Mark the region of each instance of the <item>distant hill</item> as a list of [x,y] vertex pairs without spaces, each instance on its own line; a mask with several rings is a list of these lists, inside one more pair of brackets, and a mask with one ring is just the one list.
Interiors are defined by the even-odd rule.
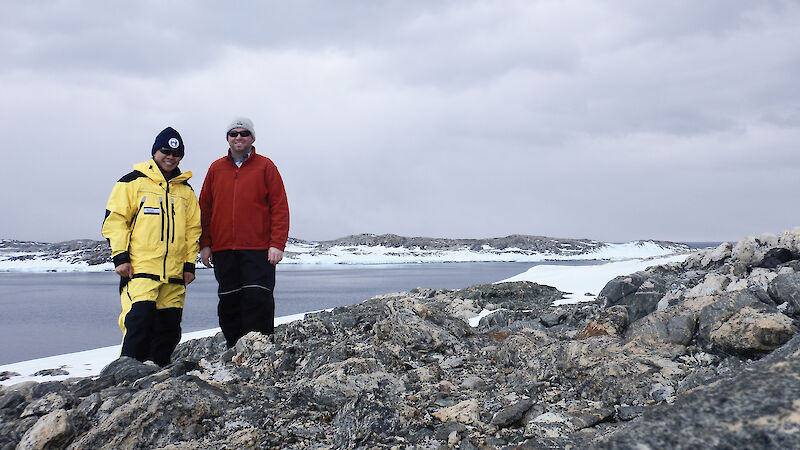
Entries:
[[[617,259],[654,256],[689,251],[690,247],[683,243],[649,240],[617,244],[588,239],[570,239],[539,236],[521,235],[480,239],[457,239],[401,236],[392,234],[359,234],[326,241],[312,241],[290,238],[287,244],[284,263],[319,264],[380,264],[403,263],[491,261],[531,261],[585,259]],[[18,270],[23,264],[28,271],[82,270],[73,266],[96,266],[110,262],[110,250],[107,241],[85,240],[74,240],[56,243],[9,240],[0,240],[0,270]]]

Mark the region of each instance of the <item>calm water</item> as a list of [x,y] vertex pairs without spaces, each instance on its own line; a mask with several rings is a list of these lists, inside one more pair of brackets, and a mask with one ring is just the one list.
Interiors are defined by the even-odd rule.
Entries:
[[[118,292],[118,276],[112,272],[96,273],[0,273],[0,365],[9,363],[119,344],[121,336],[117,323],[120,307]],[[280,316],[353,304],[379,294],[407,290],[417,287],[456,289],[476,284],[498,281],[523,272],[537,264],[531,263],[452,263],[448,264],[417,264],[362,266],[320,266],[278,265],[277,285],[275,290],[276,316]],[[218,327],[216,312],[216,283],[212,270],[198,270],[197,279],[189,286],[182,324],[184,333]]]

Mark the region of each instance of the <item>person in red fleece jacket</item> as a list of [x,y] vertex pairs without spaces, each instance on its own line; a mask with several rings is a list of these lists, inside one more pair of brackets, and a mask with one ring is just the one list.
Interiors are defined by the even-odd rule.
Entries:
[[201,213],[202,233],[199,241],[201,260],[206,267],[213,267],[218,284],[218,310],[219,322],[229,348],[233,347],[240,337],[252,331],[271,334],[274,328],[274,308],[275,265],[282,260],[289,229],[289,209],[284,184],[276,166],[269,158],[257,154],[254,145],[255,133],[252,121],[245,118],[237,118],[227,127],[228,154],[212,163],[205,178],[199,199]]

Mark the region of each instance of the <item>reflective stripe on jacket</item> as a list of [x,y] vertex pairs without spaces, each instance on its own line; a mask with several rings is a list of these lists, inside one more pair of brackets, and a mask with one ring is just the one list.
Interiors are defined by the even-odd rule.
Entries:
[[193,272],[199,248],[198,241],[201,233],[200,224],[200,211],[196,195],[187,181],[191,178],[191,172],[182,173],[167,181],[154,161],[152,160],[134,165],[132,172],[124,176],[116,183],[108,200],[101,234],[109,240],[115,265],[131,262],[135,276],[156,279],[163,282],[183,283],[183,271]]

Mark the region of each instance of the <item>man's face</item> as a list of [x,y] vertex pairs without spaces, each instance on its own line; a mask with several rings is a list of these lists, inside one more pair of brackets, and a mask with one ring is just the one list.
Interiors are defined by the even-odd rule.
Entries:
[[[244,154],[248,153],[251,150],[254,139],[252,135],[245,128],[234,128],[228,132],[227,138],[230,148],[234,152]],[[242,131],[248,136],[242,136]]]
[[181,161],[182,157],[173,156],[172,154],[165,154],[159,150],[154,153],[153,158],[160,168],[166,173],[171,173],[174,169],[178,167],[179,162]]

